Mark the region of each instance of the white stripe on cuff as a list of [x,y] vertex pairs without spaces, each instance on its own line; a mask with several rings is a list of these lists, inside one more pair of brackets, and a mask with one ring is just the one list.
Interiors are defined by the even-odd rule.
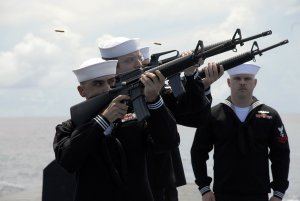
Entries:
[[200,191],[202,195],[207,192],[212,190],[210,188],[209,186],[206,186],[202,188],[201,187]]
[[282,199],[283,199],[284,195],[284,194],[278,191],[274,191],[274,196],[276,196]]
[[199,73],[199,70],[197,69],[194,74],[194,80],[198,77]]
[[211,90],[209,89],[207,90],[205,90],[204,95],[206,96],[210,94],[211,92]]
[[112,127],[108,124],[106,120],[104,119],[99,115],[97,115],[94,119],[103,129],[104,130],[104,134],[107,135],[111,133],[112,131]]
[[158,101],[154,103],[150,104],[147,104],[148,109],[153,110],[160,108],[164,103],[162,98],[160,97],[162,96],[160,96]]

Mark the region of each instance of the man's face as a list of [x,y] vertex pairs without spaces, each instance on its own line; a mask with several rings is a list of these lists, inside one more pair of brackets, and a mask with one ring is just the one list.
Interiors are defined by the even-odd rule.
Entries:
[[118,63],[117,70],[117,74],[127,72],[135,69],[143,67],[142,62],[143,59],[141,54],[140,51],[135,51],[135,52],[122,56],[118,57]]
[[254,76],[255,75],[247,74],[241,74],[230,77],[227,81],[228,83],[228,85],[231,89],[231,95],[240,98],[252,98],[253,91],[256,85],[257,81]]
[[112,75],[108,75],[110,76],[104,76],[90,80],[83,82],[78,86],[78,90],[81,96],[87,98],[85,99],[89,99],[93,97],[101,94],[110,90],[113,85],[114,87],[115,81],[115,77]]

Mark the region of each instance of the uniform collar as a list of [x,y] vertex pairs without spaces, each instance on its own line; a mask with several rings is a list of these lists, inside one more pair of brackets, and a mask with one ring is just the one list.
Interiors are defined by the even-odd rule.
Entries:
[[[259,101],[256,97],[253,96],[253,102],[251,103],[249,111],[251,111],[255,108],[263,104],[263,103]],[[224,104],[228,106],[232,109],[234,110],[234,105],[231,101],[231,96],[230,96],[221,103]]]

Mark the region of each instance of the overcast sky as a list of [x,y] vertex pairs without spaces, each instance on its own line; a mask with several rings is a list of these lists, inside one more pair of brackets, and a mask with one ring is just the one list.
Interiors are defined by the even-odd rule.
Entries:
[[[75,0],[28,0],[24,1],[14,0],[0,1],[0,30],[1,34],[0,57],[0,116],[69,116],[69,107],[83,100],[76,91],[77,81],[72,69],[76,68],[85,60],[100,55],[97,45],[101,40],[114,36],[136,37],[141,38],[142,45],[150,46],[152,53],[174,49],[181,51],[194,49],[198,40],[202,40],[207,45],[220,41],[230,39],[237,28],[241,29],[243,37],[254,35],[271,29],[274,34],[257,40],[261,49],[287,39],[291,42],[255,58],[258,63],[262,68],[257,76],[258,84],[254,94],[263,102],[275,108],[281,113],[299,113],[300,93],[300,66],[299,62],[300,44],[300,0],[251,0],[247,1],[239,0],[187,0],[183,1],[175,0],[162,0],[158,1],[148,0],[87,0],[83,1]],[[215,104],[223,100],[228,96],[229,92],[226,82],[227,73],[211,87]],[[222,60],[250,50],[252,43],[247,43],[244,47],[238,47],[238,53],[231,52],[206,59],[205,63]],[[54,29],[63,29],[64,33],[55,32]],[[154,45],[153,42],[160,42],[161,46]]]

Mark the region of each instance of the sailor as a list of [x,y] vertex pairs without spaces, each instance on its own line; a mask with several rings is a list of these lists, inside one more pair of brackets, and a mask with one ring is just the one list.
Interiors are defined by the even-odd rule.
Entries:
[[[152,80],[146,76],[141,81],[145,86],[144,94],[151,115],[147,121],[138,121],[134,118],[128,118],[128,106],[124,101],[130,98],[126,95],[120,95],[113,99],[109,105],[101,110],[96,116],[86,123],[75,127],[72,120],[68,120],[56,126],[56,132],[53,145],[56,159],[59,164],[69,172],[76,174],[76,182],[75,201],[85,201],[89,200],[98,201],[152,201],[153,199],[149,185],[146,166],[146,156],[148,152],[166,152],[178,146],[179,140],[175,119],[169,112],[159,94],[160,89],[163,85],[164,80],[162,76]],[[100,58],[93,58],[86,61],[77,69],[73,70],[78,80],[79,84],[77,88],[80,95],[88,100],[110,90],[115,81],[114,77],[116,72],[117,60],[112,60],[106,61]],[[161,128],[161,124],[166,125]]]
[[[270,199],[270,201],[279,201],[283,199],[284,194],[288,187],[289,157],[290,152],[287,134],[282,121],[277,111],[271,107],[259,101],[253,94],[253,92],[257,84],[256,75],[261,66],[250,63],[245,63],[227,71],[229,75],[227,82],[231,92],[230,96],[224,101],[212,107],[210,116],[207,123],[197,129],[191,151],[192,160],[192,164],[197,184],[202,195],[202,201],[269,201],[268,195],[272,187],[273,195]],[[209,188],[213,178],[208,175],[206,162],[209,157],[208,153],[214,148],[214,177],[213,191]],[[271,163],[271,170],[273,179],[270,183],[269,169],[269,160]]]
[[[209,110],[211,102],[205,95],[205,89],[209,92],[209,86],[223,74],[223,70],[222,66],[219,73],[216,64],[209,64],[205,69],[206,78],[204,80],[198,76],[198,67],[192,66],[184,71],[185,87],[186,93],[180,97],[174,97],[172,91],[169,87],[167,88],[164,87],[161,93],[164,101],[176,119],[177,123],[187,126],[191,126],[196,127],[201,124]],[[180,154],[178,146],[168,153],[153,154],[153,152],[148,154],[148,172],[153,195],[156,201],[169,201],[178,200],[178,195],[176,187],[181,186],[186,184],[186,181]],[[144,59],[149,57],[149,47],[141,48],[139,38],[116,37],[98,44],[102,58],[107,60],[114,59],[118,59],[117,74],[127,72],[138,68],[142,68]]]

